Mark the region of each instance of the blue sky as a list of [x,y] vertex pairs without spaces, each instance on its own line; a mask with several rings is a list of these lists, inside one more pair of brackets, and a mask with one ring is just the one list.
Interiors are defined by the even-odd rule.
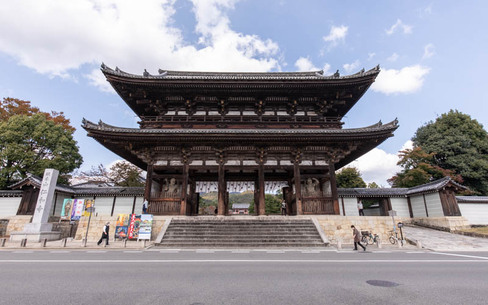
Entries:
[[214,71],[293,71],[324,70],[327,75],[339,70],[342,75],[355,73],[363,68],[369,69],[379,64],[382,70],[376,82],[344,119],[346,129],[367,126],[380,120],[388,122],[398,118],[400,126],[393,137],[353,164],[361,170],[364,180],[387,186],[386,180],[396,172],[397,152],[402,149],[420,126],[453,109],[466,113],[486,127],[488,119],[485,103],[488,99],[486,73],[488,69],[488,39],[486,35],[488,1],[377,1],[205,0],[147,0],[143,1],[61,0],[17,0],[4,2],[0,7],[0,97],[13,97],[30,101],[44,111],[63,111],[77,129],[75,136],[84,160],[83,171],[102,162],[106,166],[119,158],[88,137],[80,126],[83,117],[95,122],[100,119],[109,124],[127,127],[137,127],[137,118],[108,85],[99,69],[101,63],[140,75],[144,69],[156,74],[158,69]]

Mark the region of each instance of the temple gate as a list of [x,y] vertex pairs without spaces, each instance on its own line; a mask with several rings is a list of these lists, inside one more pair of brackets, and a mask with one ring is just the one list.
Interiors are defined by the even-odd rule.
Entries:
[[140,119],[140,128],[115,127],[101,122],[97,124],[84,120],[83,126],[91,137],[118,155],[147,171],[145,196],[149,201],[148,212],[157,215],[198,215],[198,200],[197,183],[216,183],[218,192],[218,215],[226,215],[229,210],[227,184],[238,181],[253,184],[256,215],[265,215],[265,184],[270,181],[279,181],[291,215],[314,214],[340,214],[335,175],[336,171],[377,146],[393,134],[398,125],[396,120],[387,124],[378,123],[364,128],[343,129],[341,119],[355,104],[371,85],[380,71],[378,67],[346,76],[334,75],[324,76],[322,71],[305,72],[252,73],[181,72],[159,70],[159,75],[151,75],[146,70],[142,76],[110,68],[102,64],[102,71],[115,90]]

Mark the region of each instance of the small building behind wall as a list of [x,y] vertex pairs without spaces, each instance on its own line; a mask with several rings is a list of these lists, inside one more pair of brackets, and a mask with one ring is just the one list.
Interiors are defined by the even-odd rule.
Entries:
[[370,216],[387,216],[389,210],[395,210],[398,217],[412,217],[410,218],[426,217],[462,216],[456,200],[455,193],[467,189],[458,183],[447,177],[422,185],[410,188],[338,188],[341,215],[346,216],[359,216],[357,204],[360,200],[373,200],[378,202],[379,206],[377,210],[373,213],[369,213]]

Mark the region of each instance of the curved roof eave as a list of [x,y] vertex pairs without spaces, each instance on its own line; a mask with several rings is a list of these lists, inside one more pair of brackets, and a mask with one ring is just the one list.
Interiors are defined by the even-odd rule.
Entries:
[[332,83],[342,80],[358,80],[367,79],[373,77],[373,81],[380,71],[379,65],[367,71],[363,69],[355,74],[340,76],[338,72],[328,76],[324,76],[322,71],[298,72],[208,72],[186,71],[179,71],[163,70],[159,69],[159,75],[153,75],[144,70],[142,75],[133,74],[120,70],[117,66],[114,70],[102,63],[101,68],[102,73],[108,78],[114,76],[120,79],[148,81],[161,80],[218,80],[251,81],[256,80],[260,81],[265,80],[279,80],[277,81],[287,80],[291,81],[296,80],[309,80],[328,81]]

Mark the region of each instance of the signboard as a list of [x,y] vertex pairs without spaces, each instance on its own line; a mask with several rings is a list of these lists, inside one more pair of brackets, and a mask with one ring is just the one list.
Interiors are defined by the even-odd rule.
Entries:
[[78,220],[81,218],[84,208],[84,199],[74,199],[73,204],[71,215],[71,220]]
[[129,220],[128,237],[130,239],[138,239],[139,237],[139,232],[141,221],[141,215],[131,214],[130,221]]
[[91,209],[93,213],[94,212],[94,208],[95,200],[91,199],[87,199],[86,201],[85,199],[84,212],[83,210],[82,216],[87,217],[89,216],[90,212]]
[[122,239],[126,239],[128,236],[128,229],[130,217],[130,214],[119,214],[117,218],[116,225],[115,234],[115,238]]
[[64,199],[62,208],[61,213],[60,215],[62,219],[65,219],[70,220],[71,218],[71,213],[74,199]]
[[139,229],[139,235],[138,239],[141,239],[150,240],[151,238],[152,227],[153,215],[149,214],[143,214],[139,217],[141,217],[141,221]]

